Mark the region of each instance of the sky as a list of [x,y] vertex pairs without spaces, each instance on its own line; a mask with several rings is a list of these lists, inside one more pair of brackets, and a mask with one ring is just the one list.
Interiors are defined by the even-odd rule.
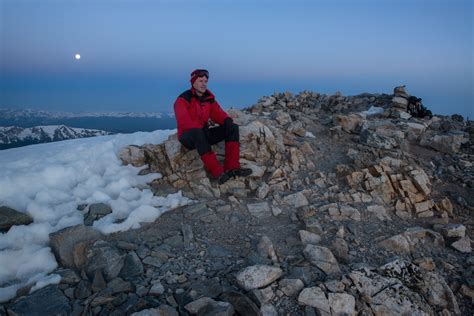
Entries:
[[188,204],[190,200],[182,196],[181,191],[165,196],[156,196],[148,189],[137,189],[162,175],[156,173],[138,177],[140,168],[122,165],[118,153],[124,147],[131,144],[140,145],[147,143],[161,143],[177,130],[162,130],[148,133],[143,132],[95,137],[35,145],[1,151],[0,160],[0,205],[4,205],[31,216],[34,220],[30,225],[14,225],[8,232],[0,234],[0,303],[7,301],[15,296],[16,290],[29,285],[34,286],[32,291],[52,283],[59,283],[60,276],[51,272],[58,266],[49,244],[49,234],[57,231],[63,228],[83,223],[83,213],[77,210],[79,204],[105,203],[111,206],[113,212],[94,222],[93,227],[105,234],[139,228],[141,223],[155,221],[162,213],[179,206]]
[[[296,93],[306,90],[329,94],[339,91],[344,95],[355,95],[363,92],[392,94],[395,86],[404,84],[410,94],[421,97],[425,106],[438,114],[458,113],[472,118],[474,114],[473,15],[473,1],[469,0],[307,0],[239,0],[166,0],[0,0],[0,107],[31,108],[59,111],[158,111],[171,112],[176,97],[190,86],[190,72],[198,67],[210,70],[209,89],[215,94],[221,106],[241,108],[251,106],[262,96],[285,91]],[[78,61],[74,57],[76,52],[82,56]]]

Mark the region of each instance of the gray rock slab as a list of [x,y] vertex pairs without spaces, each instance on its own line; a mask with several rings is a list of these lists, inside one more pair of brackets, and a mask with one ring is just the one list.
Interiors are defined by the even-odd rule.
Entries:
[[17,211],[13,209],[6,206],[0,206],[0,232],[5,232],[9,230],[11,226],[18,225],[27,225],[33,222],[33,219],[28,215]]
[[304,254],[307,259],[314,265],[323,271],[327,274],[339,274],[341,273],[338,262],[331,251],[327,248],[309,244],[304,248]]
[[283,279],[279,281],[279,288],[286,296],[291,297],[296,295],[304,288],[304,284],[301,280],[297,279]]
[[243,294],[235,291],[229,291],[220,295],[220,299],[231,303],[235,310],[239,315],[254,316],[261,316],[260,310],[252,300]]
[[272,215],[269,205],[267,202],[261,202],[259,203],[247,204],[247,207],[251,215],[258,218],[263,218],[268,217]]
[[355,299],[352,295],[344,293],[328,293],[328,299],[332,314],[333,315],[355,315]]
[[293,207],[298,208],[300,207],[309,205],[309,203],[305,195],[301,192],[299,192],[285,196],[283,200],[285,204],[286,204]]
[[23,316],[21,315],[30,316],[57,315],[68,315],[71,313],[72,309],[67,298],[62,292],[57,285],[50,285],[22,298],[21,298],[12,305],[9,309],[9,314],[14,315]]
[[298,303],[305,306],[310,306],[315,308],[319,311],[320,315],[327,315],[327,316],[331,315],[330,306],[325,294],[319,287],[309,287],[311,288],[306,288],[302,290],[298,297]]
[[126,255],[124,260],[124,264],[119,274],[120,277],[127,278],[138,276],[143,274],[144,270],[143,265],[137,254],[133,251],[131,252],[130,252]]
[[50,235],[50,242],[52,250],[60,264],[65,267],[70,268],[76,268],[73,255],[75,245],[80,242],[96,240],[101,238],[102,234],[96,230],[92,228],[81,225],[75,225],[77,226],[68,227],[54,233]]
[[279,278],[283,273],[281,269],[277,267],[265,265],[253,265],[255,266],[250,266],[240,271],[237,275],[237,281],[240,287],[246,290],[250,290],[264,287],[270,284]]
[[86,255],[87,261],[85,271],[89,277],[93,277],[96,270],[101,269],[106,280],[109,281],[113,279],[118,276],[122,268],[123,268],[125,255],[121,254],[119,250],[107,242],[100,240],[94,243],[90,248],[86,250]]
[[472,250],[471,245],[471,241],[469,237],[464,237],[451,244],[451,247],[463,253],[471,253]]

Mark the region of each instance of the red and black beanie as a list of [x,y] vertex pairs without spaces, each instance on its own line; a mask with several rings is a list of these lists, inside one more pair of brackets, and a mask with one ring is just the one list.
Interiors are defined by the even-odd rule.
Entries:
[[191,84],[195,84],[194,83],[197,79],[197,78],[205,76],[208,80],[209,78],[209,72],[207,70],[203,69],[195,69],[191,74],[191,78],[190,80]]

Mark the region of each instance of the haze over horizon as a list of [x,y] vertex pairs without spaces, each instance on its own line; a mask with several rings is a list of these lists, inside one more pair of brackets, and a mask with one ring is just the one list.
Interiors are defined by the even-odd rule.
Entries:
[[[223,107],[246,107],[256,103],[259,97],[285,91],[296,93],[306,90],[330,94],[339,91],[344,95],[354,95],[366,92],[391,94],[395,86],[405,84],[409,93],[422,98],[425,105],[437,114],[461,114],[470,118],[474,117],[473,2],[468,0],[390,0],[382,2],[371,0],[349,1],[342,0],[330,1],[245,1],[215,0],[191,1],[71,0],[66,2],[57,0],[0,0],[0,107],[27,108],[69,112],[94,111],[169,112],[177,96],[189,87],[189,73],[196,68],[207,68],[210,72],[209,88]],[[75,54],[81,54],[81,59],[75,59]]]

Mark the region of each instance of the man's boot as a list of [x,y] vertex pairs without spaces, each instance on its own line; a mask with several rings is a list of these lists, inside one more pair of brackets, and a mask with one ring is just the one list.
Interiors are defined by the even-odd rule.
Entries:
[[216,155],[213,151],[209,151],[201,156],[201,159],[207,171],[215,178],[219,178],[224,172],[224,170],[221,164],[217,159]]

